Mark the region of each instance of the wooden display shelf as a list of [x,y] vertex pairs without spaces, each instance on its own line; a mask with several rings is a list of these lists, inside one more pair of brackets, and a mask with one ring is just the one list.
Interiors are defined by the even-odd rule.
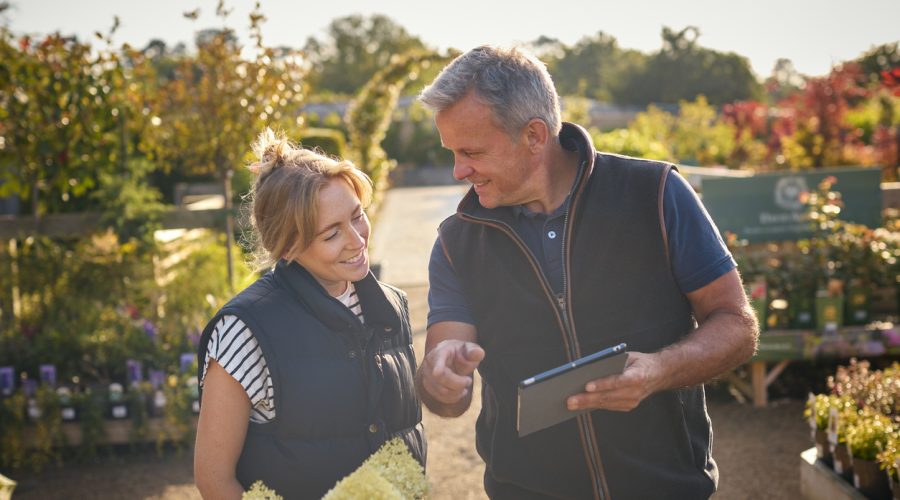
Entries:
[[[818,359],[840,359],[876,357],[889,355],[900,356],[900,330],[889,323],[874,323],[870,325],[847,326],[825,333],[812,330],[768,330],[761,332],[758,353],[748,362],[749,370],[749,377],[740,377],[734,372],[725,373],[722,378],[730,383],[757,407],[767,406],[768,400],[768,388],[791,362]],[[880,325],[885,328],[876,328],[872,325]]]

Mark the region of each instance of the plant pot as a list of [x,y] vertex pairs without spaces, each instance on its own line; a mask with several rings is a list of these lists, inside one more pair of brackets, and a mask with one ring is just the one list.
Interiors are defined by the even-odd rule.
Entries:
[[853,458],[853,483],[856,488],[867,497],[872,500],[887,500],[891,498],[891,493],[886,472],[881,469],[876,461]]
[[846,443],[829,443],[833,461],[833,471],[848,481],[853,479],[853,467],[849,450]]
[[813,438],[817,453],[817,459],[821,461],[830,467],[833,467],[833,458],[829,444],[826,430],[815,429],[813,432]]
[[869,291],[863,287],[851,288],[847,293],[845,297],[845,310],[844,315],[845,323],[849,325],[860,325],[867,324],[870,318],[869,311]]
[[816,327],[820,332],[828,328],[836,328],[843,325],[843,315],[844,301],[842,296],[816,296]]
[[815,325],[815,308],[814,301],[811,294],[805,294],[797,292],[791,295],[789,299],[789,309],[790,327],[796,329],[812,329]]
[[900,482],[892,475],[885,473],[888,478],[888,482],[892,495],[893,500],[900,500]]

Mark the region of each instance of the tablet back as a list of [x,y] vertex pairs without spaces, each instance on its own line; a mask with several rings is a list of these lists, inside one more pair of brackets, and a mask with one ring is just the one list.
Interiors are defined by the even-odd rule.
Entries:
[[557,374],[549,378],[531,383],[531,379],[518,384],[518,406],[517,427],[519,438],[577,416],[590,410],[569,411],[565,401],[572,395],[584,392],[584,386],[589,381],[622,372],[627,360],[627,352],[622,351],[596,361],[566,370],[554,369]]

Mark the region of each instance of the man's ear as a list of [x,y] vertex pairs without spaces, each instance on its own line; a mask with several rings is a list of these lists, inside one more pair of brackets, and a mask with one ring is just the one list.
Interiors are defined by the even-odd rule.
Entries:
[[550,138],[549,130],[546,124],[543,120],[536,118],[532,118],[525,127],[525,139],[529,148],[532,153],[536,153],[543,149],[547,144]]

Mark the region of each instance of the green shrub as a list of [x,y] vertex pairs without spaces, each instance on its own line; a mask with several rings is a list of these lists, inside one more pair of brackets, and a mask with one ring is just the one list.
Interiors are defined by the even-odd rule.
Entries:
[[853,457],[859,459],[875,461],[878,455],[887,448],[892,435],[896,432],[893,424],[889,418],[871,410],[864,410],[854,424],[847,426],[846,442]]
[[340,130],[329,128],[304,128],[299,141],[300,145],[308,149],[317,149],[333,157],[344,158],[346,155],[346,140],[344,135]]

